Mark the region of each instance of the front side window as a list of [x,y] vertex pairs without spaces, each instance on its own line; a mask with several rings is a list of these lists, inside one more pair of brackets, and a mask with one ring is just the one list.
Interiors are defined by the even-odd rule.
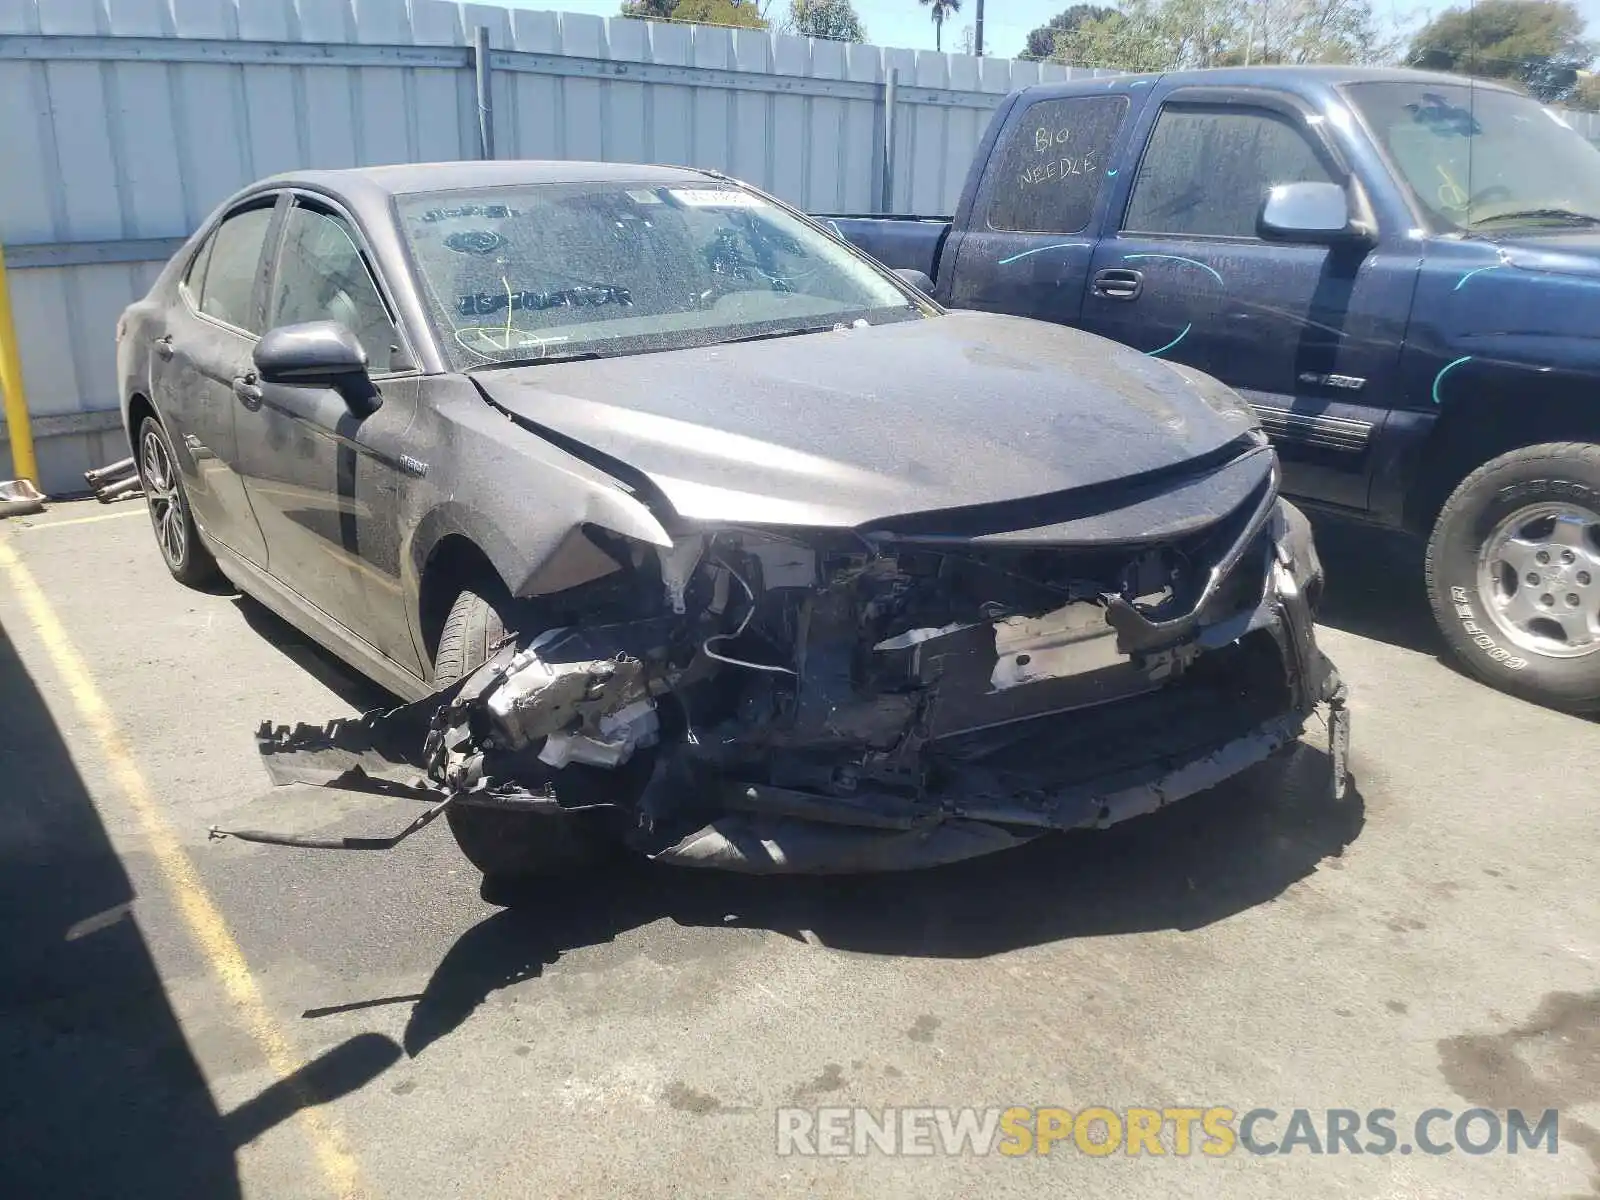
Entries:
[[353,333],[367,352],[369,369],[375,373],[388,372],[398,336],[363,255],[343,218],[297,202],[287,216],[269,307],[269,327],[328,320],[338,321]]
[[183,277],[181,285],[190,303],[198,308],[206,269],[215,241],[215,235],[207,238],[195,255]]
[[201,311],[228,324],[255,334],[262,333],[261,321],[254,302],[256,285],[260,272],[262,251],[272,216],[272,207],[257,207],[230,215],[222,222],[202,256],[210,257],[205,269],[199,305]]
[[830,329],[841,324],[914,319],[923,313],[885,271],[769,201],[726,181],[711,179],[666,185],[647,182],[544,184],[400,196],[397,211],[428,312],[446,352],[459,369],[505,362],[673,349],[743,338]]
[[1190,236],[1254,238],[1260,207],[1272,186],[1300,182],[1335,182],[1303,133],[1287,120],[1267,111],[1183,106],[1162,109],[1145,150],[1122,227],[1125,231]]
[[1411,193],[1439,231],[1503,231],[1510,228],[1555,229],[1600,225],[1600,150],[1531,98],[1498,88],[1429,82],[1365,83],[1348,86],[1345,92],[1390,157]]
[[1078,233],[1088,226],[1103,182],[1114,139],[1128,108],[1128,98],[1118,95],[1045,100],[1032,104],[1013,123],[991,173],[992,190],[988,206],[988,225],[993,230],[1044,233]]

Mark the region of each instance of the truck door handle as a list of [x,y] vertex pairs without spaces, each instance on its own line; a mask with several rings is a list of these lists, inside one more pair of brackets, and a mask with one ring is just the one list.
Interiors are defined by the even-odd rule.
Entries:
[[235,378],[232,382],[232,388],[236,396],[245,407],[253,411],[260,407],[263,395],[261,388],[257,384],[257,377],[254,371]]
[[1093,278],[1092,288],[1095,295],[1110,299],[1131,301],[1138,297],[1142,290],[1142,274],[1139,270],[1110,268],[1099,271]]
[[171,359],[175,352],[172,342],[172,336],[169,334],[155,340],[154,349],[159,356],[164,359]]

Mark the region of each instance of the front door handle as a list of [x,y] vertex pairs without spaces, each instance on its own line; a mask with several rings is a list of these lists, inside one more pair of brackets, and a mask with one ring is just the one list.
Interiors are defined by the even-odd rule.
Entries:
[[248,409],[252,411],[259,409],[264,394],[258,384],[258,377],[253,371],[240,376],[235,377],[232,383],[232,388],[239,401]]
[[154,341],[154,349],[159,356],[164,359],[171,359],[175,352],[170,333]]
[[1093,278],[1092,289],[1094,294],[1104,298],[1129,301],[1136,299],[1142,293],[1142,274],[1139,270],[1111,268],[1099,271]]

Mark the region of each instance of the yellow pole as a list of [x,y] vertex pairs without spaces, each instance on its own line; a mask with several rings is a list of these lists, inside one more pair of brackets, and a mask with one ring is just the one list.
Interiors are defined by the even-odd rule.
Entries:
[[37,483],[38,477],[29,414],[23,386],[21,365],[13,319],[3,250],[0,246],[0,389],[4,394],[4,408],[10,443],[13,472],[17,478]]

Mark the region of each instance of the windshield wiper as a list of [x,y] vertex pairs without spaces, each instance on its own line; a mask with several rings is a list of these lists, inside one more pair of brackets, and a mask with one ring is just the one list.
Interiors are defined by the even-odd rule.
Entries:
[[[894,323],[901,319],[897,314],[892,321],[875,323],[869,321],[858,311],[858,315],[844,319],[837,317],[825,324],[814,325],[761,332],[732,338],[722,339],[712,344],[723,345],[868,327],[883,323]],[[866,310],[879,314],[889,314],[914,313],[918,311],[914,305],[908,304],[899,308]],[[858,325],[857,321],[865,323]]]
[[[785,329],[754,334],[724,340],[713,344],[732,344],[833,331],[841,327],[836,321],[823,325]],[[843,328],[850,328],[847,322]]]
[[1600,225],[1600,216],[1576,212],[1568,209],[1556,207],[1543,207],[1497,214],[1493,216],[1481,218],[1469,222],[1469,227],[1474,228],[1492,223],[1527,220],[1551,220],[1569,224],[1592,225]]
[[573,351],[562,353],[554,353],[531,357],[498,359],[473,366],[470,370],[482,370],[516,366],[539,365],[561,362],[568,362],[600,359],[607,356],[595,351]]

